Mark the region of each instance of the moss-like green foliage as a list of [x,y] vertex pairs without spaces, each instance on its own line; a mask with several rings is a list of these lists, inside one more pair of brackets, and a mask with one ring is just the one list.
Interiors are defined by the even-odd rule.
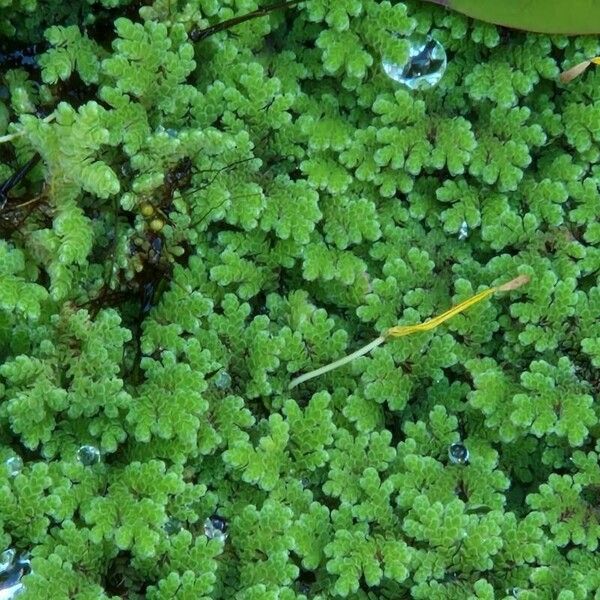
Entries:
[[[600,597],[599,521],[600,213],[600,74],[594,65],[566,86],[558,82],[558,72],[600,52],[599,39],[530,35],[476,22],[421,1],[306,0],[203,37],[197,32],[270,5],[263,0],[41,2],[1,0],[0,177],[4,182],[37,153],[41,158],[0,200],[0,547],[31,556],[31,573],[24,576],[23,600],[193,599],[288,600],[319,599],[568,600]],[[288,390],[291,379],[343,357],[394,326],[420,323],[482,290],[521,275],[531,278],[529,285],[473,307],[434,330],[389,341],[356,361]],[[435,88],[415,92],[386,77],[381,60],[406,64],[413,35],[431,35],[448,51],[448,70]],[[44,38],[34,67],[11,52]]]

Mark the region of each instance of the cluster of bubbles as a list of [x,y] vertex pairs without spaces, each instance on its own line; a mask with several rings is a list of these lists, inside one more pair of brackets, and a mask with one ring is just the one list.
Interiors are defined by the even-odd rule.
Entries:
[[[227,529],[227,524],[225,520],[220,517],[213,515],[205,520],[203,524],[203,529],[205,536],[209,539],[216,539],[223,542],[228,538]],[[179,519],[171,518],[164,524],[164,531],[169,535],[177,534],[183,528],[183,524]]]
[[470,455],[468,450],[464,444],[460,442],[450,444],[448,451],[448,455],[450,462],[461,465],[465,465],[469,460]]
[[161,134],[165,133],[168,137],[172,138],[176,138],[179,133],[179,131],[175,129],[171,128],[166,128],[162,125],[158,125],[156,129],[156,133]]
[[409,38],[409,59],[405,65],[400,66],[385,58],[382,62],[382,67],[385,73],[393,80],[413,90],[427,90],[438,84],[447,68],[447,58],[445,50],[441,43],[430,36],[415,34]]
[[213,515],[205,520],[204,525],[204,532],[205,536],[209,539],[216,539],[224,543],[228,536],[227,531],[227,525],[225,520],[217,516]]
[[[83,445],[76,451],[76,458],[83,466],[91,466],[97,464],[101,459],[101,453],[99,449],[91,445]],[[21,473],[24,465],[22,458],[15,454],[4,461],[4,465],[5,473],[10,477],[15,477]]]
[[10,548],[0,554],[0,600],[12,600],[18,596],[24,589],[22,578],[31,571],[30,560],[26,555],[18,555],[14,549]]

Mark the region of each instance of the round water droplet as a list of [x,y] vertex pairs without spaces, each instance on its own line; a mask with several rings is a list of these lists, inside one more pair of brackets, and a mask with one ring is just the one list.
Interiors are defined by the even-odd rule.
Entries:
[[29,559],[23,556],[13,561],[9,567],[0,573],[0,600],[12,600],[18,596],[24,589],[23,584],[21,581],[22,577],[30,572],[31,568]]
[[413,90],[427,90],[438,84],[447,68],[447,58],[445,50],[441,43],[430,36],[415,34],[408,38],[410,44],[408,61],[403,67],[383,58],[382,65],[384,72],[393,80],[404,85]]
[[127,177],[131,176],[134,172],[130,162],[128,161],[124,163],[123,163],[120,168],[121,173],[126,177]]
[[228,535],[226,531],[227,527],[225,520],[217,516],[213,516],[206,519],[204,523],[204,532],[207,538],[212,539],[217,539],[223,542],[227,539]]
[[461,442],[451,444],[448,451],[449,460],[455,464],[459,464],[463,465],[467,463],[469,459],[469,451]]
[[9,548],[0,554],[0,573],[4,573],[8,569],[12,567],[14,561],[15,555],[15,549]]
[[14,579],[16,577],[12,576],[5,580],[0,579],[0,600],[13,600],[17,598],[24,590],[23,585],[19,579]]
[[309,584],[305,582],[300,582],[298,585],[298,592],[303,595],[308,596],[309,592],[310,594],[310,589],[311,589]]
[[232,379],[228,372],[222,369],[214,378],[214,383],[217,388],[223,390],[228,389],[231,385]]
[[464,240],[468,237],[469,227],[468,229],[468,224],[463,220],[459,229],[458,234],[458,239],[460,240]]
[[89,445],[83,445],[78,449],[77,454],[77,460],[85,466],[91,466],[97,464],[100,460],[101,455],[99,449],[93,446]]
[[164,528],[165,532],[169,535],[173,535],[177,533],[182,529],[183,525],[179,519],[171,518],[165,523]]
[[14,477],[19,474],[22,470],[23,466],[23,460],[18,456],[14,456],[9,458],[5,462],[5,467],[7,472],[10,477]]

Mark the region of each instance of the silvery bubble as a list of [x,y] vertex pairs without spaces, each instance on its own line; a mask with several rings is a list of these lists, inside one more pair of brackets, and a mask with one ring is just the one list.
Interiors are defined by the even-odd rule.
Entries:
[[468,226],[467,222],[463,220],[459,229],[458,234],[458,239],[461,240],[465,240],[468,236],[469,229]]
[[169,535],[172,535],[177,533],[181,530],[183,525],[182,522],[175,518],[171,518],[165,523],[164,528],[165,532]]
[[14,550],[12,555],[13,559],[7,568],[0,572],[0,600],[12,600],[18,596],[24,589],[22,581],[22,577],[28,574],[31,569],[29,559],[24,556],[17,557],[15,560]]
[[9,476],[13,477],[19,474],[23,467],[23,460],[18,456],[14,456],[9,458],[5,462],[5,468]]
[[462,443],[458,442],[450,445],[448,452],[449,459],[452,463],[457,464],[463,465],[467,463],[469,459],[469,451]]
[[4,581],[0,575],[0,600],[12,600],[18,597],[23,591],[23,585],[20,580],[20,576],[17,580],[16,575],[12,577],[5,580]]
[[83,445],[78,449],[77,454],[77,460],[85,466],[91,466],[97,464],[100,460],[101,455],[99,449],[94,446],[90,445]]
[[441,43],[430,36],[426,36],[419,34],[413,34],[408,40],[410,45],[409,50],[409,58],[406,64],[402,66],[395,64],[384,57],[382,64],[384,72],[393,80],[413,90],[427,90],[438,84],[447,68],[447,58],[445,50]]
[[221,518],[216,516],[211,517],[206,519],[204,523],[204,532],[207,538],[212,539],[217,539],[223,542],[227,539],[228,535],[226,532],[227,526],[225,521]]
[[10,548],[0,553],[0,573],[4,573],[8,569],[12,567],[14,561],[15,555],[15,549]]
[[134,171],[130,163],[131,162],[126,162],[121,165],[120,170],[122,174],[123,175],[127,177],[131,176],[132,175]]
[[223,389],[228,389],[231,385],[232,379],[228,372],[222,369],[216,376],[214,380],[215,386],[220,389],[225,390]]

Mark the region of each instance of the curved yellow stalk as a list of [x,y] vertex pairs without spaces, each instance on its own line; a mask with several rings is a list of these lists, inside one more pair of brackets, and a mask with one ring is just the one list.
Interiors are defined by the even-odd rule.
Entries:
[[404,326],[396,326],[387,330],[383,337],[399,337],[433,329],[442,323],[498,291],[506,291],[517,288],[527,282],[528,278],[524,276],[520,276],[501,286],[492,287],[482,291],[475,295],[458,304],[441,314],[420,324]]
[[396,326],[388,329],[384,334],[358,350],[344,357],[317,369],[302,375],[292,380],[289,385],[289,390],[302,383],[346,364],[357,358],[366,354],[390,338],[404,336],[433,329],[454,316],[462,312],[496,292],[502,292],[514,290],[529,282],[529,277],[522,275],[502,285],[489,288],[480,292],[458,304],[441,314],[420,324],[403,326]]

